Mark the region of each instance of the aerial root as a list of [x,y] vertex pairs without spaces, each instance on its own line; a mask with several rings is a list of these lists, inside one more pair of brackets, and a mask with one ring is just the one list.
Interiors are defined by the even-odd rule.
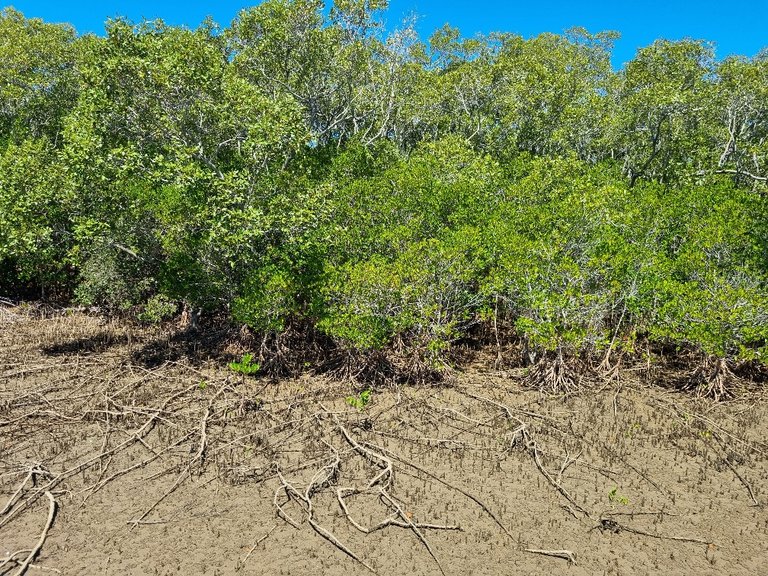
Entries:
[[615,362],[611,362],[611,351],[609,350],[605,355],[595,371],[598,377],[605,382],[609,383],[618,381],[621,369],[621,363],[622,357],[620,356]]

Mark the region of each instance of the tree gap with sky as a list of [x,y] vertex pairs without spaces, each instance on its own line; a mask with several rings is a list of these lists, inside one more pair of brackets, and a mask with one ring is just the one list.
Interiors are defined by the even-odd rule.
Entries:
[[[480,0],[476,2],[443,2],[435,0],[392,0],[386,18],[388,28],[398,27],[402,20],[415,15],[418,19],[418,30],[425,39],[436,29],[447,23],[460,29],[466,37],[498,31],[512,32],[527,37],[545,32],[558,33],[578,25],[592,32],[615,30],[623,36],[616,44],[613,63],[617,68],[633,57],[636,50],[658,39],[680,40],[685,38],[704,39],[715,43],[719,59],[731,55],[753,56],[764,47],[764,23],[768,18],[768,4],[760,0],[737,0],[728,3],[726,11],[722,2],[711,0],[644,0],[639,2],[583,1],[554,0],[546,2],[530,2],[491,0]],[[17,0],[9,4],[29,17],[38,17],[50,22],[69,22],[81,33],[103,34],[105,20],[123,15],[134,21],[161,18],[170,24],[196,27],[209,15],[221,26],[229,25],[241,9],[258,3],[224,0],[217,2],[121,1],[99,2],[92,0],[70,3]]]

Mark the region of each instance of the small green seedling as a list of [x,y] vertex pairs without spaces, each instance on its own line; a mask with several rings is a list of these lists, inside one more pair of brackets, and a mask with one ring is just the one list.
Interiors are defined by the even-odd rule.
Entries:
[[372,392],[370,389],[360,392],[358,396],[349,396],[345,398],[347,404],[355,408],[360,412],[362,412],[370,401]]
[[642,431],[642,426],[638,423],[633,423],[625,433],[625,437],[628,438],[632,438],[638,433]]
[[208,384],[206,380],[201,380],[198,386],[199,390],[204,390],[207,388]]
[[610,490],[608,494],[608,498],[611,503],[617,503],[621,505],[628,505],[629,501],[627,497],[619,493],[618,492],[618,487],[614,487],[614,488]]
[[232,362],[228,364],[229,369],[244,375],[251,375],[256,374],[259,370],[261,366],[257,363],[252,363],[253,358],[253,354],[243,354],[241,362]]

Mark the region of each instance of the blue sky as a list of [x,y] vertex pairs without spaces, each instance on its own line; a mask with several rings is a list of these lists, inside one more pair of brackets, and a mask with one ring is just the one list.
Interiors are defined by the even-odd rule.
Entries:
[[[435,0],[390,0],[390,8],[387,15],[388,25],[395,26],[407,15],[413,13],[420,15],[419,28],[424,37],[447,22],[460,28],[466,37],[481,32],[504,31],[517,33],[527,37],[543,32],[560,32],[572,26],[582,26],[591,31],[614,30],[621,32],[623,38],[616,44],[614,63],[617,67],[632,57],[638,47],[645,46],[659,38],[675,40],[687,37],[715,41],[719,58],[732,54],[752,56],[768,44],[768,0],[631,0],[627,1],[537,0],[517,1],[479,0],[455,2]],[[172,24],[198,25],[206,15],[211,15],[220,24],[227,25],[242,7],[257,4],[257,0],[164,1],[128,0],[72,1],[13,0],[10,4],[29,17],[39,17],[51,22],[70,22],[80,32],[103,33],[103,22],[109,17],[120,15],[136,20],[159,17]]]

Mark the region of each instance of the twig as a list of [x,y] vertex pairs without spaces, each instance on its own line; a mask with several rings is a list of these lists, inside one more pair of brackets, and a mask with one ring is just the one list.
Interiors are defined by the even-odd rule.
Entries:
[[9,499],[3,508],[0,512],[0,515],[3,515],[10,511],[23,490],[27,482],[37,474],[48,474],[48,472],[36,466],[30,466],[26,476],[12,496]]
[[[22,564],[22,560],[17,560],[15,556],[23,554],[28,554],[32,551],[28,549],[21,549],[23,550],[18,550],[12,553],[1,562],[0,563],[0,571],[2,571],[4,567],[11,563],[14,566],[18,566]],[[27,567],[39,570],[53,572],[61,574],[61,571],[55,568],[42,566],[31,562]]]
[[576,556],[574,552],[567,550],[554,550],[532,549],[525,549],[526,552],[548,556],[553,557],[561,558],[567,560],[571,564],[576,565]]
[[745,488],[746,488],[754,506],[760,506],[759,502],[756,498],[750,485],[736,469],[734,465],[730,461],[726,444],[719,436],[718,434],[714,434],[713,436],[720,446],[724,453],[723,460],[729,468],[740,481]]
[[[31,569],[34,569],[47,572],[53,572],[58,574],[62,574],[61,570],[55,568],[42,566],[34,563],[30,563],[27,567]],[[7,559],[4,564],[0,564],[0,567],[6,563],[9,563],[15,566],[22,564],[19,560],[13,559]]]
[[270,536],[273,531],[277,528],[278,524],[276,523],[266,534],[256,541],[245,557],[240,563],[244,565],[260,543]]
[[572,464],[576,462],[583,452],[584,451],[580,451],[574,458],[571,458],[566,446],[566,453],[565,458],[562,464],[556,480],[559,485],[562,481],[562,478],[564,474],[570,466]]

